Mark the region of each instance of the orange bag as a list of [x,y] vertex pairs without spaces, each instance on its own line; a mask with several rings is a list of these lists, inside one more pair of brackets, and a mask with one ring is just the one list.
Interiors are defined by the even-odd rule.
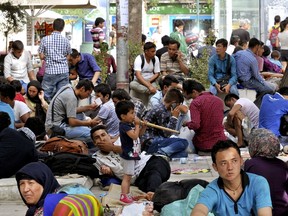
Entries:
[[62,136],[57,136],[49,139],[46,142],[40,149],[40,151],[47,152],[54,152],[52,153],[61,152],[67,152],[84,154],[88,154],[88,147],[86,143],[82,141],[78,140],[70,140]]

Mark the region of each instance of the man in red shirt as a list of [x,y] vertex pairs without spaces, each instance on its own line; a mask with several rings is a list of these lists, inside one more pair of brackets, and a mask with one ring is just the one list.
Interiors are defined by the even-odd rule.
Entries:
[[224,128],[222,123],[224,116],[224,105],[222,100],[209,92],[205,92],[204,86],[200,83],[194,80],[185,80],[183,83],[183,94],[186,99],[193,99],[190,105],[191,121],[183,124],[190,129],[195,130],[195,135],[193,139],[193,143],[197,151],[206,152],[210,152],[214,144],[219,140],[226,140],[224,133]]

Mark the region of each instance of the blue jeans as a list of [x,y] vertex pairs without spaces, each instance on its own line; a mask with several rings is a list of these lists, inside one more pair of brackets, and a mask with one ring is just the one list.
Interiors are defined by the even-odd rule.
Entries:
[[262,83],[261,83],[257,80],[254,78],[249,79],[251,80],[241,82],[241,86],[242,85],[246,88],[250,88],[255,89],[257,93],[263,93],[261,92],[269,93],[273,93],[275,91],[276,87],[277,86],[275,86],[271,83],[265,81]]
[[154,153],[158,153],[166,155],[171,158],[183,158],[188,157],[188,152],[187,154],[186,148],[188,147],[188,143],[187,140],[180,138],[170,138],[156,137],[158,138],[154,138],[151,144],[151,145],[147,151],[147,153],[151,154]]
[[88,146],[90,148],[94,147],[93,141],[92,140],[90,136],[90,128],[86,126],[78,126],[72,127],[65,123],[63,123],[59,126],[62,127],[65,131],[65,137],[68,139],[72,139],[84,141]]
[[62,74],[44,74],[42,85],[43,91],[44,89],[45,99],[49,102],[50,102],[55,94],[60,88],[69,84],[69,73],[66,73]]
[[[239,96],[239,94],[238,90],[237,85],[231,85],[230,90],[229,94],[230,93],[231,93],[235,94]],[[217,91],[216,87],[211,85],[210,86],[209,90],[213,95],[217,95],[218,92]]]

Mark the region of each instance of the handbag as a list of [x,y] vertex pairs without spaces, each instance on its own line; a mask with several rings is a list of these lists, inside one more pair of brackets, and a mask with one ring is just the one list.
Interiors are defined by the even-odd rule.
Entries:
[[[229,81],[231,77],[231,70],[230,59],[230,55],[226,54],[228,55],[227,60],[226,70],[226,74],[225,76],[221,78],[216,80],[216,81],[220,86],[221,91],[223,88],[229,84]],[[214,70],[215,72],[217,68],[216,67],[216,63],[214,66]]]

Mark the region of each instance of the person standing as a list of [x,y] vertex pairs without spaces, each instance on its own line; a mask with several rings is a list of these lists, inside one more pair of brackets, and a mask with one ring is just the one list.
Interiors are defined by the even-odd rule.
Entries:
[[61,35],[61,33],[64,29],[65,23],[63,19],[58,18],[54,20],[53,25],[53,30],[52,34],[47,36],[42,39],[38,50],[41,60],[45,60],[46,63],[45,72],[42,83],[42,87],[44,91],[46,101],[50,102],[56,92],[62,87],[69,83],[69,69],[68,65],[67,56],[72,52],[69,40]]
[[288,20],[283,20],[280,24],[280,31],[276,40],[276,47],[280,47],[280,43],[281,43],[281,47],[280,51],[281,55],[281,63],[283,67],[283,71],[287,71],[286,70],[288,59]]
[[250,27],[250,21],[247,19],[241,19],[239,22],[239,28],[232,31],[232,32],[231,36],[230,41],[234,35],[235,35],[239,36],[240,40],[240,44],[243,41],[249,41],[250,39],[250,32],[249,34],[248,30]]
[[18,80],[20,81],[22,86],[25,90],[26,93],[27,91],[27,84],[32,80],[36,80],[36,79],[32,65],[31,56],[29,52],[25,50],[22,41],[18,40],[17,40],[12,43],[12,48],[11,52],[8,53],[4,60],[4,75],[6,79],[10,82],[14,80]]
[[187,46],[185,38],[183,31],[184,27],[184,22],[181,20],[175,20],[174,25],[174,33],[173,31],[170,35],[170,39],[171,38],[178,41],[180,44],[180,51],[185,55],[187,55]]
[[94,25],[90,32],[92,36],[94,50],[97,52],[100,51],[100,47],[101,43],[105,41],[105,31],[104,33],[103,29],[105,22],[105,20],[103,18],[99,17],[97,17],[95,21]]

